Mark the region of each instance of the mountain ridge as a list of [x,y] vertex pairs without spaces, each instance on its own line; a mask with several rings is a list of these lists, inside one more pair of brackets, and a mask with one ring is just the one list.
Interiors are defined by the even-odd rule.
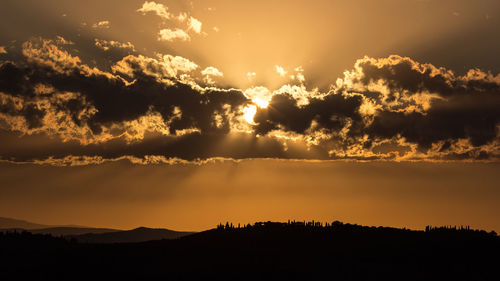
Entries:
[[68,235],[67,238],[73,238],[77,241],[81,243],[131,243],[140,242],[151,241],[167,239],[175,239],[180,238],[184,236],[190,235],[196,232],[190,232],[176,231],[167,229],[159,228],[155,228],[139,227],[134,229],[128,230],[100,233],[90,233],[78,235]]
[[78,225],[52,225],[36,223],[21,219],[17,219],[5,217],[0,217],[0,229],[18,229],[33,230],[38,229],[55,228],[59,227],[74,228],[95,228],[93,227],[84,226]]
[[30,222],[25,220],[9,218],[5,217],[0,217],[0,229],[16,228],[27,229],[31,229],[44,228],[51,227],[48,225],[41,224]]
[[54,226],[35,223],[23,220],[0,217],[0,232],[22,232],[26,231],[35,234],[46,234],[54,236],[62,236],[68,239],[73,239],[78,242],[87,243],[126,243],[141,242],[166,239],[176,239],[196,232],[178,231],[162,228],[149,228],[143,226],[128,230],[115,229],[111,228],[101,228],[78,226]]

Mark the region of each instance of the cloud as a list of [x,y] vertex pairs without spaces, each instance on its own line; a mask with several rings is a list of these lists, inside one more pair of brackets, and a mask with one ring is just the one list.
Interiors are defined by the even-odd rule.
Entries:
[[[43,133],[57,136],[64,141],[77,141],[84,145],[105,142],[118,138],[133,141],[144,137],[145,132],[153,132],[171,136],[183,135],[187,132],[195,133],[222,132],[229,130],[230,123],[229,116],[223,115],[222,126],[215,126],[212,121],[214,116],[226,112],[228,107],[235,108],[245,103],[246,99],[241,92],[233,90],[220,90],[212,89],[201,92],[186,84],[181,84],[179,76],[198,68],[196,64],[182,57],[166,55],[158,59],[129,55],[112,68],[117,74],[109,73],[93,69],[81,63],[80,59],[60,49],[49,40],[24,43],[25,67],[7,62],[3,63],[0,68],[1,115],[5,129],[28,135]],[[230,118],[236,118],[238,114],[233,112]],[[129,78],[134,82],[126,82]]]
[[184,22],[187,18],[188,20],[188,14],[186,12],[182,12],[176,17],[175,18],[180,22]]
[[72,167],[79,166],[96,165],[113,162],[127,161],[133,164],[142,165],[194,165],[199,166],[207,164],[230,162],[237,163],[241,162],[241,160],[237,160],[230,158],[215,157],[206,159],[198,159],[190,161],[178,158],[168,158],[164,156],[150,155],[145,155],[144,157],[124,156],[113,158],[104,158],[100,156],[76,156],[71,155],[61,158],[55,158],[51,157],[41,160],[37,160],[22,162],[17,162],[2,160],[0,162],[7,162],[17,164],[51,165],[61,167]]
[[197,33],[201,33],[202,25],[202,23],[198,20],[192,17],[190,17],[189,22],[189,29],[192,30]]
[[116,41],[111,40],[109,41],[95,38],[95,46],[105,51],[107,51],[113,48],[123,49],[127,49],[131,51],[135,51],[135,48],[133,44],[129,42],[124,43]]
[[164,6],[163,4],[159,4],[153,1],[147,1],[143,3],[142,7],[137,10],[137,12],[140,12],[144,14],[149,13],[154,13],[158,16],[162,18],[167,20],[171,18],[172,16],[168,11],[168,7]]
[[295,74],[290,75],[291,80],[296,80],[300,83],[304,83],[306,79],[305,78],[304,73],[303,75],[304,69],[300,66],[293,69],[295,70]]
[[273,95],[273,93],[269,91],[270,90],[265,87],[259,86],[257,87],[249,88],[244,91],[244,95],[250,99],[258,106],[264,108],[268,106],[271,99]]
[[183,75],[191,72],[199,67],[197,64],[185,58],[179,56],[165,55],[158,54],[158,58],[151,58],[140,55],[128,55],[111,67],[113,72],[124,75],[132,80],[141,75],[146,75],[157,80],[156,81],[166,84],[173,85],[177,80],[181,80]]
[[96,23],[95,22],[92,26],[94,29],[99,28],[103,28],[108,29],[110,26],[110,22],[106,20],[104,21],[100,21]]
[[254,72],[248,72],[246,76],[247,76],[248,81],[253,82],[255,79],[257,74]]
[[472,70],[465,76],[457,77],[451,72],[443,68],[438,68],[429,64],[420,64],[410,59],[397,56],[392,56],[388,58],[376,60],[367,58],[358,61],[354,72],[347,74],[347,78],[340,84],[348,84],[351,91],[358,91],[366,97],[370,97],[379,107],[366,131],[370,136],[387,138],[399,135],[408,141],[417,144],[423,149],[429,149],[435,143],[441,141],[456,141],[460,139],[467,139],[475,146],[483,145],[496,139],[498,134],[498,123],[500,119],[500,114],[495,108],[500,105],[500,76],[494,77],[490,74],[484,73],[478,70]]
[[[357,61],[354,70],[346,72],[344,79],[340,79],[330,92],[323,95],[309,97],[307,103],[298,104],[298,96],[291,96],[290,90],[277,94],[273,94],[268,107],[259,109],[255,116],[256,132],[263,135],[279,132],[305,138],[312,144],[321,144],[332,147],[330,154],[337,157],[374,156],[383,157],[380,152],[377,156],[372,151],[383,143],[395,142],[392,151],[384,156],[396,153],[395,157],[407,159],[438,158],[468,158],[495,157],[498,153],[500,112],[496,109],[500,104],[500,76],[496,76],[473,69],[465,76],[456,77],[451,71],[428,64],[420,64],[408,58],[392,56],[384,59],[365,58]],[[410,149],[403,158],[400,149],[406,147]]]
[[185,41],[190,41],[190,37],[184,30],[180,29],[174,29],[176,30],[168,29],[163,29],[159,31],[158,40],[161,41],[172,41],[176,40]]
[[60,45],[74,45],[75,43],[70,40],[68,40],[61,36],[56,36],[56,43]]
[[278,74],[283,77],[287,74],[287,70],[286,72],[285,69],[282,67],[278,65],[275,65],[275,69]]
[[[28,63],[42,65],[58,72],[66,72],[71,71],[81,63],[80,57],[73,56],[67,51],[58,47],[54,41],[50,40],[37,39],[23,43],[22,48],[22,52]],[[85,71],[90,71],[90,68],[85,68]]]
[[7,52],[5,46],[0,46],[0,54],[6,54]]
[[305,135],[306,130],[310,129],[314,121],[316,125],[315,129],[322,128],[333,131],[340,131],[346,126],[354,121],[358,122],[362,121],[361,115],[357,112],[362,102],[362,97],[357,95],[352,96],[340,93],[332,92],[322,98],[313,98],[309,99],[309,104],[303,106],[299,106],[296,99],[288,93],[278,94],[273,96],[267,108],[260,109],[255,118],[255,122],[259,124],[256,128],[256,132],[260,134],[265,134],[273,130],[279,129]]
[[213,79],[217,77],[223,77],[223,73],[216,68],[211,66],[210,66],[201,71],[201,73],[204,77],[204,81],[208,84],[214,84],[215,82]]
[[[221,157],[236,159],[246,158],[396,160],[453,160],[500,161],[500,76],[474,69],[461,77],[447,69],[417,62],[409,58],[397,56],[376,59],[367,57],[360,59],[325,92],[306,88],[303,78],[296,78],[301,84],[283,86],[274,90],[263,87],[254,87],[243,90],[218,87],[215,78],[224,76],[216,67],[202,67],[187,58],[158,54],[155,58],[132,53],[113,64],[108,71],[89,66],[73,53],[74,45],[64,44],[61,39],[51,40],[37,38],[23,43],[16,61],[0,61],[0,159],[17,162],[61,163],[65,165],[96,163],[126,158],[141,163],[168,162],[172,159],[191,161]],[[121,47],[120,42],[95,40],[97,47]],[[293,75],[301,74],[303,70],[297,67]]]
[[[192,31],[197,34],[202,34],[202,26],[202,22],[195,18],[190,16],[185,12],[181,12],[177,17],[168,12],[168,7],[162,4],[159,4],[153,1],[146,1],[137,11],[144,14],[149,13],[154,13],[158,16],[165,20],[174,19],[183,24],[187,24],[186,28],[164,29],[160,29],[158,36],[158,40],[163,41],[172,41],[177,40],[186,41],[190,41],[191,37],[187,32]],[[205,35],[207,33],[203,33]]]

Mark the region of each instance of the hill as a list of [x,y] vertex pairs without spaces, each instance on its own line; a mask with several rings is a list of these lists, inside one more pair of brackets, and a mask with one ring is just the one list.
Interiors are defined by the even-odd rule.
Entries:
[[52,226],[34,223],[22,220],[0,217],[0,232],[22,232],[27,231],[33,234],[41,234],[55,236],[62,236],[68,239],[74,239],[79,242],[86,243],[127,243],[140,242],[165,239],[175,239],[195,233],[193,232],[181,232],[165,229],[157,229],[142,227],[130,230],[122,230],[107,228],[96,228],[70,225],[68,226]]
[[89,234],[98,234],[121,231],[116,229],[100,228],[78,227],[48,227],[50,228],[34,229],[28,231],[34,234],[49,234],[53,236],[69,236]]
[[28,231],[34,234],[49,234],[53,236],[60,236],[79,235],[93,233],[97,234],[111,232],[116,232],[121,230],[115,229],[101,228],[83,227],[85,226],[67,225],[57,226],[40,224],[27,221],[23,220],[1,217],[0,218],[0,231],[18,231],[16,232]]
[[155,229],[143,227],[140,227],[132,230],[122,231],[108,231],[101,233],[96,233],[96,232],[78,235],[69,235],[66,237],[75,239],[79,242],[86,243],[129,243],[149,241],[153,240],[172,239],[176,239],[188,235],[193,234],[193,232],[182,232],[174,231],[166,229]]
[[46,228],[50,226],[34,223],[23,220],[14,219],[10,218],[0,217],[0,229],[16,229],[14,228],[21,229],[27,229],[25,230],[37,229]]
[[238,228],[228,225],[175,239],[134,243],[90,244],[73,242],[66,239],[28,233],[14,233],[0,234],[0,273],[4,276],[14,276],[18,278],[47,278],[52,280],[63,279],[68,276],[78,280],[92,279],[96,276],[102,278],[146,280],[160,279],[173,280],[476,280],[497,280],[500,246],[500,238],[495,233],[465,228],[429,227],[424,231],[418,231],[385,227],[370,227],[334,222],[330,224],[308,223],[279,223],[265,222]]

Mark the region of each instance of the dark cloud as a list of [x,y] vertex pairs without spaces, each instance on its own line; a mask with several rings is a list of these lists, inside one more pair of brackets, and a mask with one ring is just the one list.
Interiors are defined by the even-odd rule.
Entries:
[[204,135],[196,133],[179,136],[164,136],[156,134],[149,134],[139,142],[128,143],[122,138],[116,138],[105,143],[82,145],[76,141],[63,142],[55,140],[44,134],[31,135],[20,138],[16,135],[3,130],[0,134],[4,144],[0,149],[1,159],[17,162],[28,162],[49,160],[48,163],[57,162],[69,156],[76,158],[83,157],[88,157],[100,159],[118,159],[122,157],[130,157],[138,159],[146,159],[155,156],[193,161],[204,159],[224,158],[233,159],[261,158],[304,159],[329,159],[326,151],[316,148],[308,151],[304,145],[291,145],[285,150],[280,142],[273,138],[265,137],[259,138],[246,134],[223,135],[209,134]]
[[[422,149],[428,149],[435,143],[441,141],[447,142],[468,139],[472,145],[478,147],[498,140],[498,130],[500,119],[500,76],[495,77],[477,70],[470,71],[467,76],[456,77],[450,72],[444,69],[438,69],[430,65],[421,65],[407,58],[393,57],[386,64],[378,65],[369,60],[359,64],[363,75],[358,81],[364,86],[381,81],[388,89],[388,99],[384,100],[380,98],[376,101],[381,104],[395,102],[404,107],[397,110],[382,110],[375,116],[373,122],[365,130],[373,137],[389,138],[399,135],[405,138],[409,142],[418,144]],[[411,111],[411,106],[420,106],[414,95],[428,95],[428,107],[420,111]]]
[[[153,156],[190,160],[220,157],[240,159],[248,158],[355,159],[386,159],[497,160],[499,153],[500,97],[500,77],[474,69],[464,76],[456,76],[450,71],[397,56],[381,59],[366,58],[358,60],[353,70],[349,72],[325,93],[303,91],[299,94],[284,89],[274,92],[267,108],[257,108],[253,103],[243,90],[204,86],[198,65],[184,58],[166,55],[151,59],[138,54],[126,54],[106,71],[87,65],[69,51],[75,46],[60,38],[54,41],[39,38],[24,43],[17,59],[0,63],[0,116],[1,138],[5,145],[0,152],[1,159],[24,162],[47,159],[63,159],[69,156],[114,159],[122,157],[146,158]],[[244,121],[245,108],[253,107],[257,109],[253,124]]]
[[[260,110],[256,116],[256,132],[264,134],[272,130],[280,129],[302,134],[317,130],[327,129],[336,141],[335,134],[342,130],[346,130],[346,134],[340,141],[345,143],[358,142],[363,137],[368,136],[368,141],[362,142],[365,148],[372,148],[375,141],[401,139],[410,144],[415,144],[417,151],[425,153],[435,146],[440,148],[439,152],[444,153],[448,152],[455,157],[459,154],[482,160],[490,153],[498,154],[500,114],[500,77],[472,69],[466,76],[457,77],[450,71],[427,64],[420,64],[410,59],[394,56],[385,59],[376,60],[367,58],[358,61],[354,70],[345,77],[336,88],[323,97],[309,99],[309,104],[300,107],[290,95],[274,95],[269,108]],[[452,144],[465,141],[470,144],[469,151],[460,153],[453,151]]]
[[358,111],[362,101],[362,97],[358,95],[352,96],[332,92],[322,98],[310,98],[308,105],[299,106],[294,98],[288,94],[280,94],[273,96],[268,108],[260,109],[257,113],[254,119],[257,124],[256,129],[256,133],[265,134],[272,130],[278,129],[282,129],[286,131],[292,131],[299,134],[303,134],[310,128],[313,121],[318,125],[317,128],[324,128],[336,131],[340,130],[346,126],[347,119],[351,120],[357,123],[362,121],[361,115]]
[[437,99],[433,101],[429,110],[424,113],[416,112],[409,113],[405,112],[383,111],[374,117],[373,123],[365,129],[371,137],[390,138],[400,135],[410,142],[418,144],[422,149],[429,149],[433,143],[440,141],[455,141],[459,139],[468,139],[473,146],[481,146],[490,143],[498,138],[498,124],[500,120],[500,114],[498,110],[500,103],[499,92],[495,93],[488,93],[473,92],[462,95],[452,96],[445,100]]
[[[17,66],[8,62],[0,65],[0,91],[15,97],[23,97],[24,106],[18,115],[28,117],[24,112],[29,113],[29,124],[40,124],[45,115],[29,107],[28,103],[45,100],[50,100],[54,95],[65,92],[78,93],[77,97],[59,105],[56,110],[70,115],[72,120],[80,127],[88,126],[95,135],[101,134],[104,127],[110,127],[114,124],[136,120],[150,111],[159,112],[165,121],[172,120],[170,130],[178,130],[196,128],[204,134],[219,131],[211,119],[215,112],[222,111],[224,106],[237,107],[249,102],[240,90],[221,90],[211,89],[201,92],[186,84],[178,82],[175,77],[156,77],[149,74],[139,65],[129,65],[133,81],[129,83],[119,76],[93,69],[78,63],[78,59],[52,45],[48,41],[43,41],[41,49],[35,49],[40,46],[27,45],[27,53],[37,55],[43,51],[43,57],[28,57],[24,65]],[[95,113],[85,119],[79,118],[83,100],[94,108]],[[54,90],[42,96],[35,94],[36,87],[40,85],[46,85]],[[165,79],[168,83],[159,82],[158,78]],[[227,126],[223,126],[223,133],[229,130]],[[152,73],[160,73],[158,69],[153,69]],[[221,120],[226,125],[228,120]]]

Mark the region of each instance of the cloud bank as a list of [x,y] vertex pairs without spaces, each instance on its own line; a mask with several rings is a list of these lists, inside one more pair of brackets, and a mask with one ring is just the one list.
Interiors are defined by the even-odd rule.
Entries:
[[[499,137],[500,115],[500,76],[474,69],[459,77],[449,70],[395,55],[378,59],[366,57],[355,62],[354,67],[333,83],[327,93],[305,88],[302,70],[292,84],[286,84],[275,90],[262,87],[247,89],[223,88],[216,83],[225,76],[215,67],[202,67],[183,57],[159,54],[153,58],[134,53],[124,57],[107,71],[89,66],[72,52],[73,45],[56,40],[38,38],[23,43],[14,59],[0,61],[0,138],[4,144],[0,150],[0,159],[7,161],[61,164],[94,164],[115,159],[127,159],[136,163],[177,163],[222,158],[226,159],[267,158],[327,160],[342,159],[367,160],[475,160],[498,161],[500,153]],[[134,49],[133,45],[95,39],[96,48],[125,48]],[[140,12],[154,12],[161,17],[170,17],[166,9],[149,3]]]

